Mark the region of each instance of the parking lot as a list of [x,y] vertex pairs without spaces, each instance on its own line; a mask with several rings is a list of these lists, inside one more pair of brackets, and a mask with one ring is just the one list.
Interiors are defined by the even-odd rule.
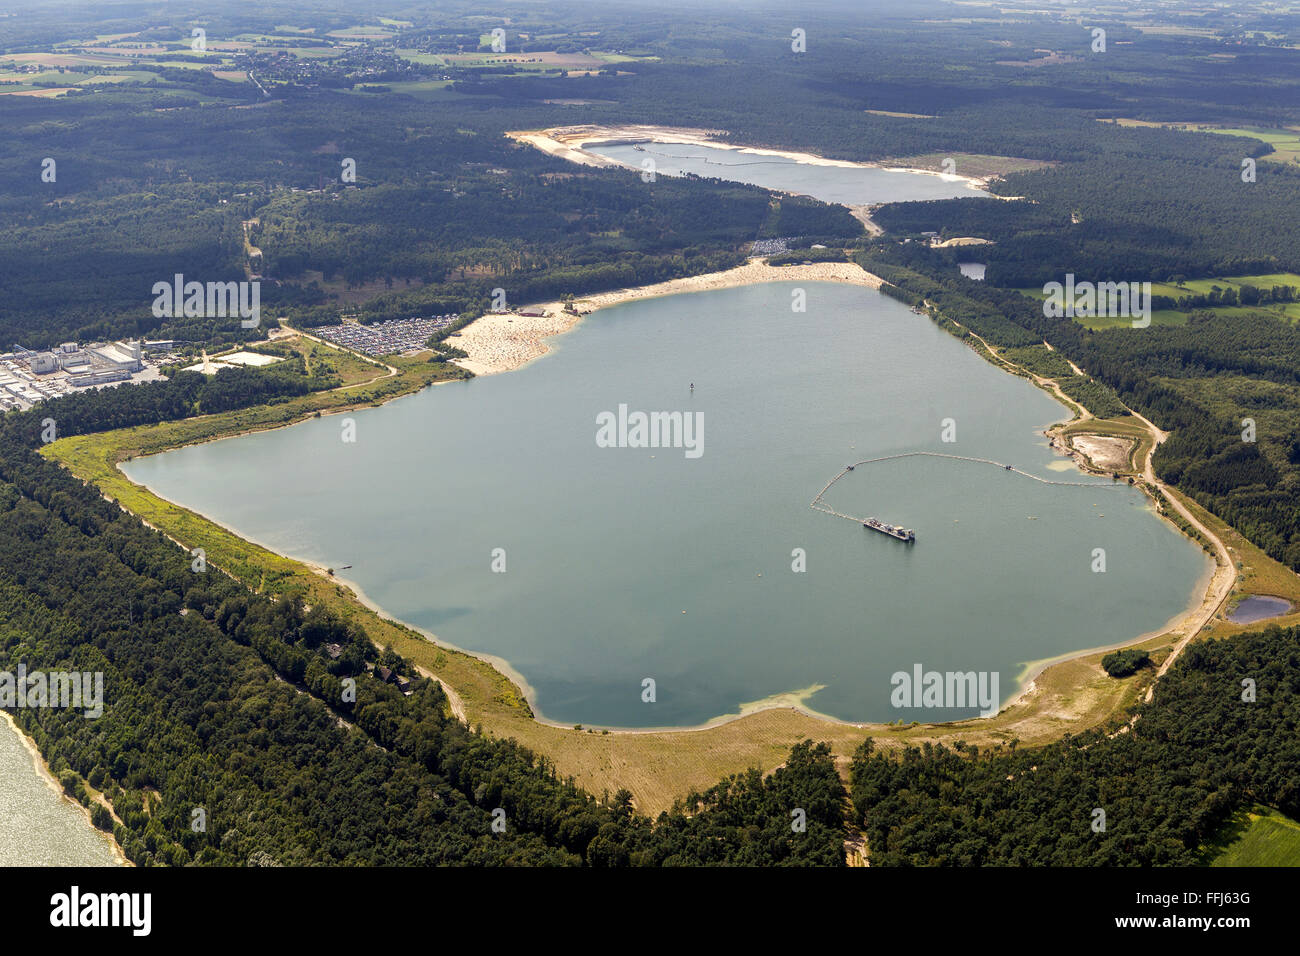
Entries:
[[398,320],[390,320],[369,325],[350,323],[316,329],[315,333],[327,341],[370,356],[378,356],[419,350],[427,347],[427,341],[434,333],[443,329],[458,318],[454,313],[435,317]]

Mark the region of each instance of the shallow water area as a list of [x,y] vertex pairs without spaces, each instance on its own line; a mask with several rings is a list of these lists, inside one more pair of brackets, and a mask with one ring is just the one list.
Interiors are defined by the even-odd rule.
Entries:
[[1241,624],[1253,623],[1285,615],[1293,609],[1290,602],[1280,598],[1264,595],[1250,595],[1243,599],[1226,618],[1231,622]]

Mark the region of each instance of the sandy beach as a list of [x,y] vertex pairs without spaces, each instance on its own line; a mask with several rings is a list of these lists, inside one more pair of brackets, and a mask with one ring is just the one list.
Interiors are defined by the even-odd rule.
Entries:
[[[767,282],[801,281],[808,282],[840,282],[879,288],[883,281],[854,263],[836,262],[778,267],[769,265],[759,257],[731,270],[671,280],[653,285],[615,290],[575,299],[573,312],[566,312],[561,301],[519,307],[515,312],[484,315],[446,341],[465,351],[468,356],[455,363],[479,375],[494,374],[518,368],[550,351],[544,339],[568,331],[586,315],[601,308],[639,299],[727,288]],[[545,312],[540,316],[525,316],[519,312]]]

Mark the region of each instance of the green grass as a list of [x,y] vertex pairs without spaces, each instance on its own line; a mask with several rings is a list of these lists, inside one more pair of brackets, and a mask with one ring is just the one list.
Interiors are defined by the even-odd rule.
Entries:
[[1198,279],[1191,279],[1184,282],[1182,286],[1177,286],[1167,283],[1153,283],[1152,291],[1154,295],[1163,295],[1176,298],[1192,294],[1207,294],[1216,286],[1220,288],[1232,287],[1239,288],[1244,285],[1251,285],[1257,288],[1270,288],[1274,286],[1285,286],[1300,287],[1300,274],[1292,273],[1276,273],[1270,274]]
[[[1126,317],[1106,317],[1096,316],[1074,319],[1077,323],[1092,331],[1100,331],[1118,328],[1133,328],[1133,319]],[[1154,310],[1151,315],[1151,326],[1180,326],[1187,324],[1188,314],[1175,310]]]
[[417,64],[426,65],[443,66],[446,62],[442,56],[435,54],[427,53],[411,49],[400,48],[395,51],[398,56]]
[[54,70],[45,70],[38,73],[26,73],[15,71],[0,71],[0,83],[9,83],[14,82],[29,86],[45,84],[52,84],[60,86],[74,85],[94,75],[71,70],[61,72]]
[[[392,93],[402,93],[411,95],[418,99],[434,99],[441,98],[449,85],[449,81],[437,80],[416,80],[412,81],[395,81],[375,83],[374,85],[387,87]],[[355,95],[372,96],[377,94],[359,89],[354,89],[349,92]]]
[[1266,160],[1287,163],[1300,161],[1300,132],[1288,129],[1264,128],[1231,128],[1197,127],[1196,131],[1249,137],[1263,141],[1271,146],[1274,152],[1262,158]]
[[1219,840],[1207,847],[1207,853],[1210,857],[1209,866],[1216,867],[1300,866],[1300,824],[1277,811],[1262,805],[1239,813],[1227,824]]
[[158,75],[150,71],[138,70],[130,70],[108,74],[99,74],[77,83],[78,86],[93,86],[101,83],[146,82],[158,79]]
[[[197,62],[157,59],[152,61],[153,65],[168,68],[173,68],[202,71],[212,69],[216,64],[209,62],[201,63]],[[226,62],[223,58],[220,62],[224,64]],[[216,68],[224,68],[221,65]]]
[[661,59],[657,56],[638,56],[606,52],[590,51],[590,55],[606,63],[615,63],[657,62]]
[[[1132,327],[1132,319],[1127,317],[1090,316],[1092,317],[1076,317],[1075,321],[1080,325],[1093,331]],[[1153,310],[1151,318],[1153,326],[1167,325],[1172,326],[1186,325],[1189,315],[1175,310]],[[1043,300],[1047,297],[1040,287],[1028,287],[1015,290],[1033,299]],[[1154,283],[1151,294],[1156,295],[1161,294]],[[1184,290],[1183,295],[1190,294]]]
[[[1220,289],[1250,285],[1264,290],[1276,286],[1300,287],[1300,273],[1274,273],[1270,274],[1194,279],[1187,280],[1180,286],[1162,282],[1152,282],[1152,295],[1177,299],[1192,295],[1203,295],[1212,292],[1216,286]],[[1215,307],[1207,310],[1227,320],[1250,314],[1264,313],[1277,320],[1293,324],[1300,322],[1300,302],[1287,303],[1272,303],[1260,306],[1231,306]],[[1131,327],[1131,318],[1094,316],[1075,318],[1079,324],[1093,331]],[[1152,311],[1152,326],[1178,326],[1187,324],[1188,313],[1173,308]],[[1040,287],[1018,288],[1023,295],[1040,300],[1047,298]]]

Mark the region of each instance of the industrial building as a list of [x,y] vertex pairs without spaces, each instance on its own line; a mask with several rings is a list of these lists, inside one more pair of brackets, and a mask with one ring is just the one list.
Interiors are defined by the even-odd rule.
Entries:
[[34,373],[39,374],[47,374],[56,371],[59,367],[58,361],[53,352],[40,352],[32,355],[29,362],[29,366]]
[[[147,343],[135,341],[83,345],[68,341],[52,349],[38,352],[16,345],[12,351],[0,354],[0,412],[27,408],[44,400],[72,393],[75,389],[100,386],[129,381],[139,375],[145,380],[157,379],[160,374],[156,366],[174,344],[171,340]],[[147,348],[151,354],[151,364],[146,364],[143,354]]]
[[77,344],[78,343],[63,343],[54,354],[58,362],[60,368],[66,371],[88,367],[91,363],[91,356]]
[[126,368],[111,368],[73,373],[68,376],[68,383],[76,387],[84,387],[130,380],[132,372]]
[[88,346],[88,350],[93,358],[97,358],[109,366],[131,372],[138,372],[143,369],[142,348],[139,341]]

